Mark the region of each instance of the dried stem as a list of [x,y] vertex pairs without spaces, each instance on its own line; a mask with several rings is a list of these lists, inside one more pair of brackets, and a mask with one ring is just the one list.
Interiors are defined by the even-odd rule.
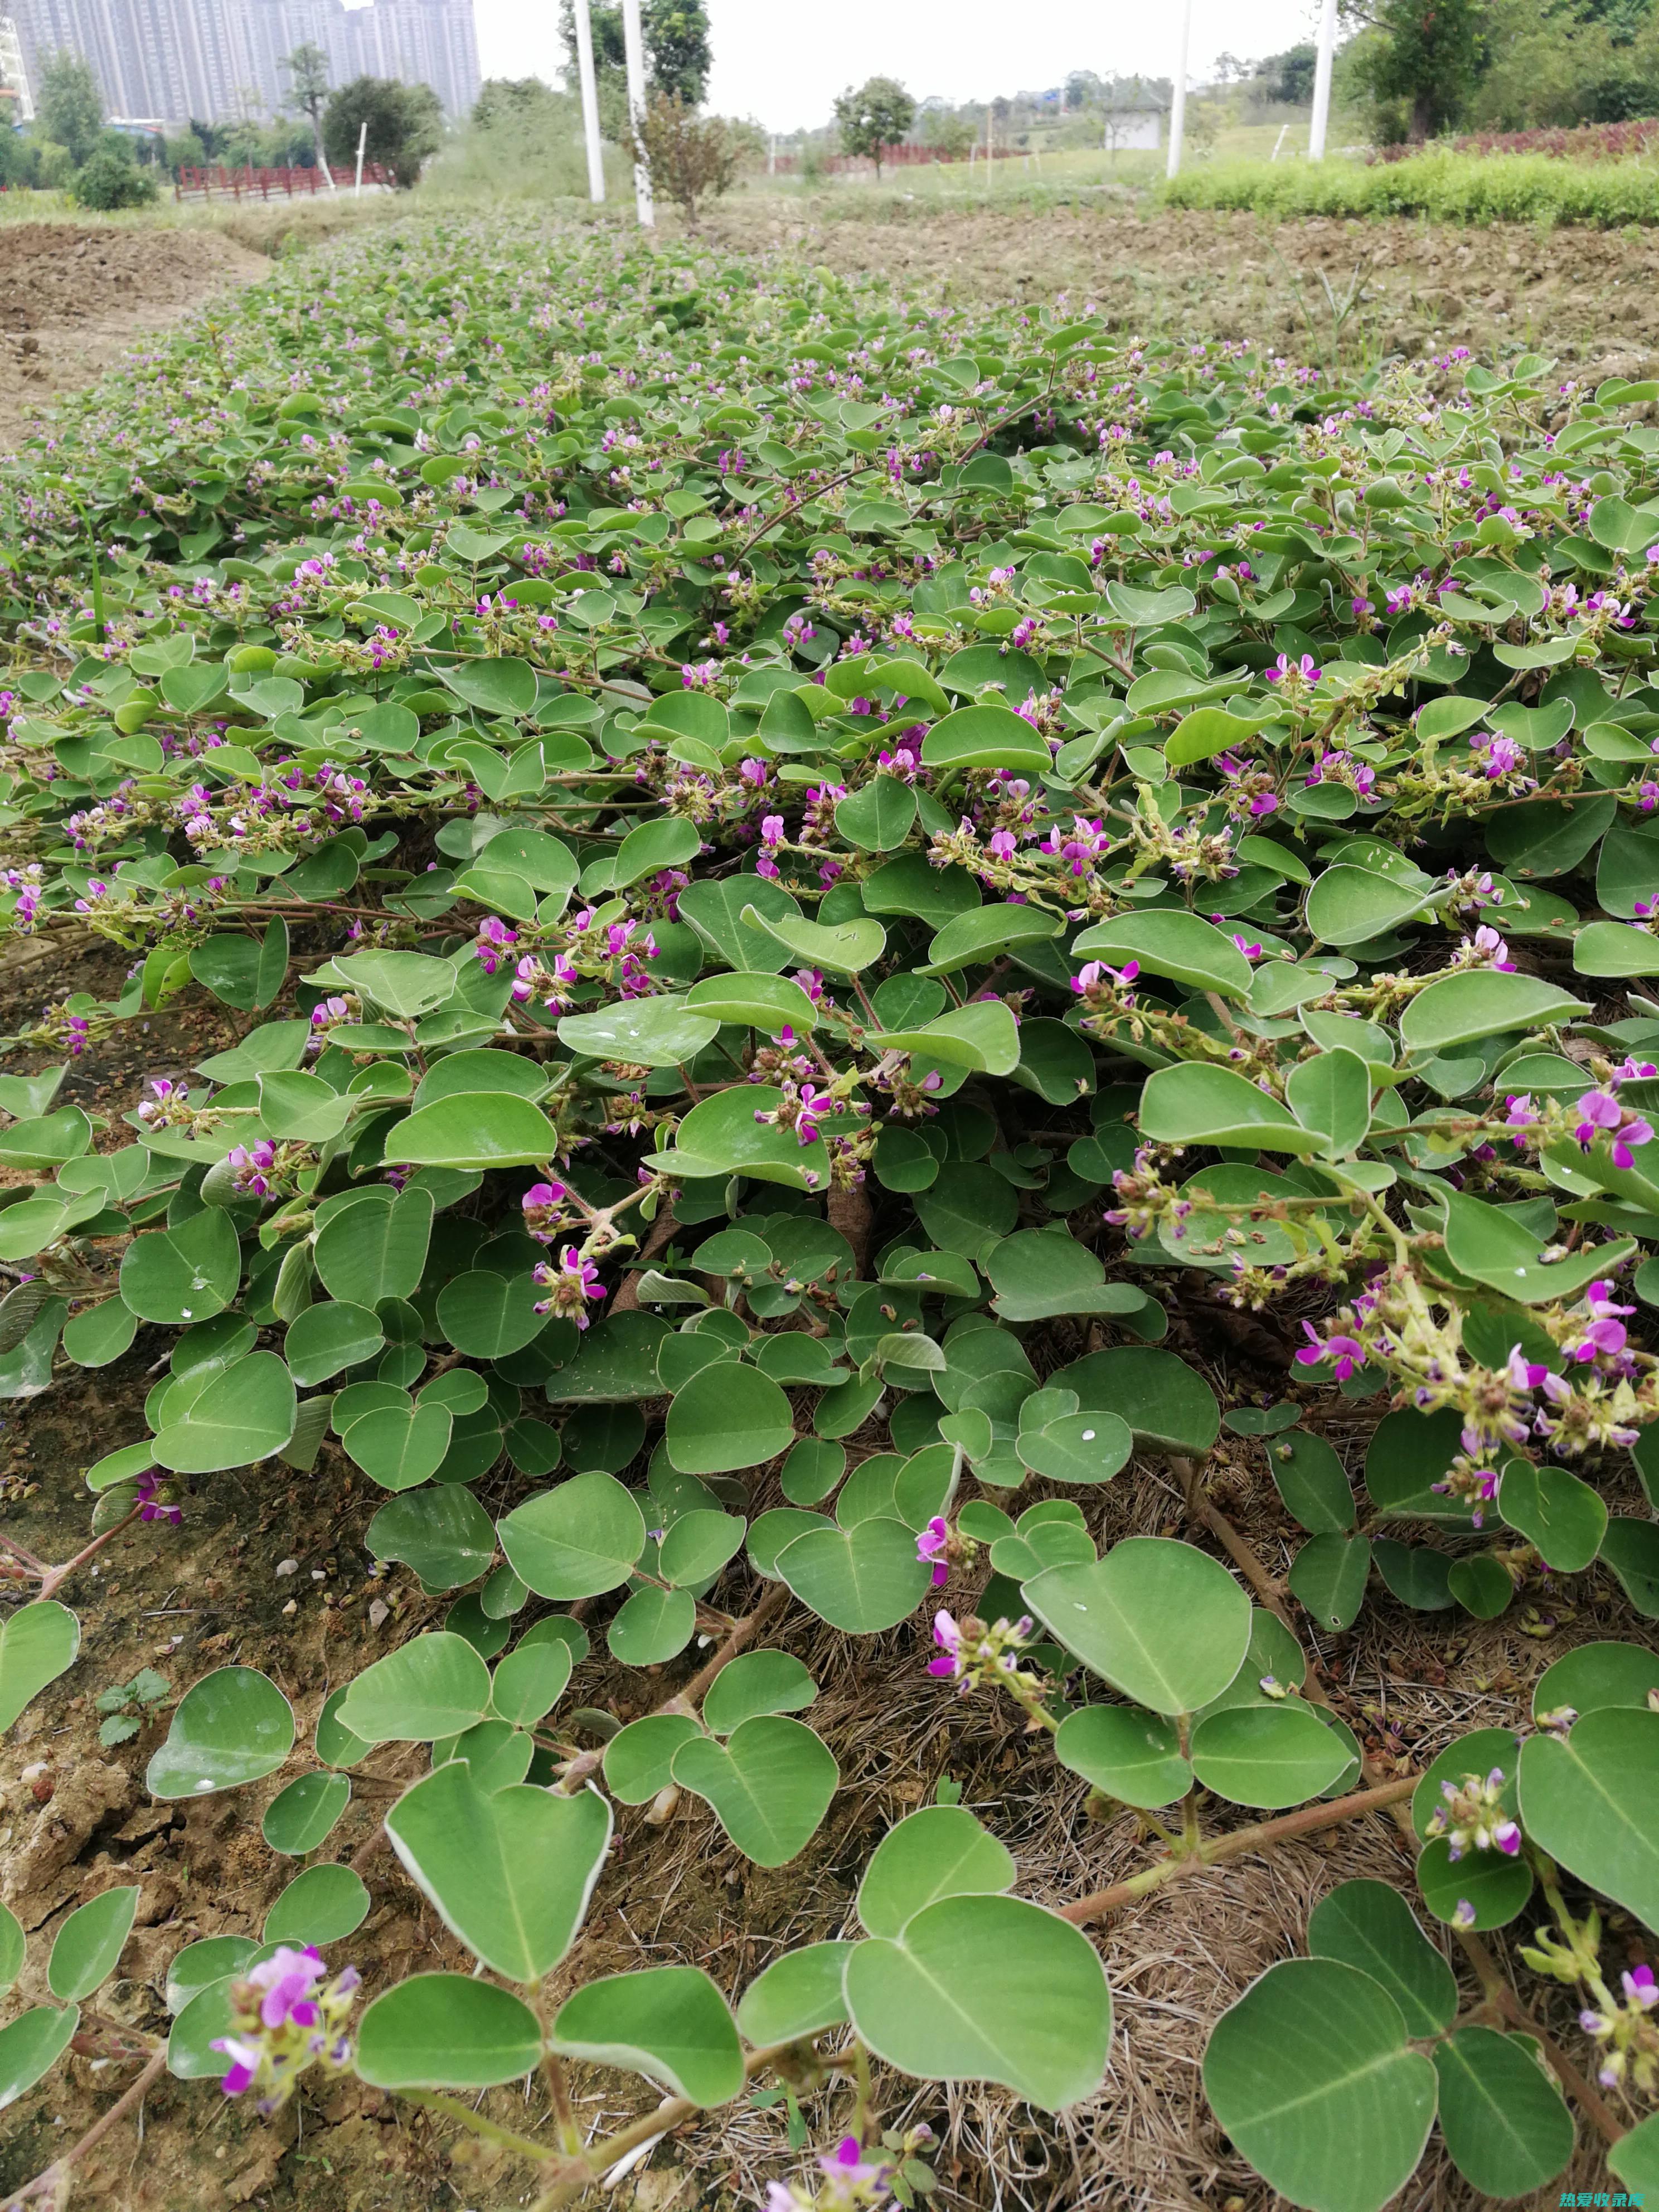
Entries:
[[166,2067],[166,2047],[155,2050],[142,2072],[118,2100],[74,2144],[43,2172],[4,2201],[0,2212],[13,2212],[33,2199],[50,2197],[56,2207],[66,2203],[70,2169],[139,2105]]

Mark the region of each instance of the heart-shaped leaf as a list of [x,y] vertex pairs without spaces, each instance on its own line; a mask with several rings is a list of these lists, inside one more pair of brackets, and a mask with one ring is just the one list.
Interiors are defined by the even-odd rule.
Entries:
[[1061,1643],[1125,1695],[1155,1711],[1172,1715],[1194,1711],[1224,1691],[1243,1662],[1251,1634],[1249,1600],[1223,1566],[1192,1546],[1160,1537],[1123,1540],[1096,1563],[1052,1567],[1023,1586],[1027,1603]]
[[823,1620],[850,1634],[873,1634],[892,1626],[912,1613],[932,1583],[930,1568],[917,1557],[915,1534],[899,1520],[874,1516],[848,1529],[826,1524],[806,1530],[784,1545],[776,1556],[776,1571],[796,1596]]
[[627,1578],[645,1543],[645,1522],[633,1498],[612,1475],[597,1472],[580,1475],[534,1496],[502,1519],[497,1532],[507,1560],[528,1588],[542,1597],[562,1601],[592,1596],[617,1587]]
[[[857,1945],[845,1965],[845,1994],[855,2031],[873,2051],[907,2075],[933,2081],[984,2080],[1000,2082],[1043,2110],[1058,2111],[1098,2091],[1110,2046],[1112,2007],[1102,1964],[1091,1943],[1072,1924],[1029,1902],[1000,1894],[946,1897],[910,1917],[898,1939],[872,1938]],[[983,2002],[988,1969],[994,1984],[994,2002]]]
[[457,1973],[438,1972],[413,1975],[385,1991],[368,2006],[357,2027],[356,2071],[370,2086],[393,2090],[431,2088],[480,2089],[521,2078],[541,2062],[543,2037],[535,2016],[520,1999],[490,1984]]
[[488,1793],[477,1787],[465,1759],[442,1765],[404,1792],[386,1817],[386,1831],[406,1870],[446,1923],[485,1966],[513,1982],[532,1983],[550,1972],[574,1941],[609,1847],[612,1823],[609,1805],[591,1788],[566,1797],[521,1784]]
[[672,1779],[708,1800],[733,1844],[757,1864],[775,1868],[795,1857],[820,1825],[840,1780],[837,1763],[820,1738],[806,1725],[780,1715],[762,1715],[739,1722],[723,1745],[708,1735],[691,1736],[672,1754]]
[[1011,1889],[1018,1874],[1012,1856],[964,1807],[935,1805],[909,1814],[889,1830],[867,1863],[858,1893],[858,1916],[870,1936],[897,1938],[915,1915],[945,1897],[1003,1893]]
[[459,1734],[483,1718],[489,1710],[491,1684],[484,1662],[467,1638],[448,1631],[421,1634],[365,1668],[350,1684],[338,1714],[343,1725],[368,1743],[389,1741],[434,1741]]
[[1581,1880],[1632,1912],[1649,1928],[1659,1930],[1659,1713],[1607,1707],[1583,1715],[1565,1738],[1541,1732],[1521,1747],[1518,1800],[1527,1836]]

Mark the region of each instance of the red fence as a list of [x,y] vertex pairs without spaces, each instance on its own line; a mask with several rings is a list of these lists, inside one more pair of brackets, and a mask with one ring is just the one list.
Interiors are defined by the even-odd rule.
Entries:
[[[313,196],[329,188],[323,172],[316,167],[238,168],[180,167],[174,186],[174,199],[223,198],[270,199],[274,197]],[[364,184],[389,186],[392,181],[389,173],[380,163],[366,163],[362,173]],[[350,188],[356,184],[356,167],[336,167],[331,172],[336,187]]]
[[[1483,132],[1455,137],[1449,142],[1453,151],[1480,155],[1499,154],[1535,154],[1554,158],[1584,161],[1613,160],[1648,153],[1659,143],[1659,119],[1646,118],[1601,125],[1542,129],[1511,133]],[[1400,160],[1425,150],[1421,144],[1404,143],[1376,149],[1370,159],[1386,162]]]

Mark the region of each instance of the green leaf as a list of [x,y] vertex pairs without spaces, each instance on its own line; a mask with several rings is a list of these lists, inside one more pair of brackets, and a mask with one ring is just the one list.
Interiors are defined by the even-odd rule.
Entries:
[[682,1473],[702,1475],[736,1471],[763,1465],[789,1448],[793,1440],[793,1417],[788,1399],[779,1385],[755,1369],[722,1362],[702,1369],[676,1393],[668,1411],[665,1437],[670,1462]]
[[1634,1240],[1624,1239],[1547,1262],[1540,1257],[1544,1246],[1510,1213],[1464,1193],[1449,1190],[1444,1194],[1446,1255],[1462,1273],[1522,1304],[1544,1304],[1559,1297],[1572,1297],[1595,1279],[1609,1272],[1635,1250]]
[[1632,2194],[1659,2189],[1659,2113],[1643,2119],[1611,2147],[1607,2154],[1608,2168]]
[[261,1930],[264,1943],[324,1946],[343,1940],[361,1926],[371,1906],[368,1887],[352,1868],[343,1864],[321,1863],[301,1871],[283,1888],[268,1911]]
[[1587,1569],[1598,1555],[1608,1525],[1607,1508],[1598,1492],[1566,1468],[1512,1457],[1504,1464],[1498,1499],[1500,1517],[1534,1546],[1546,1565],[1557,1572],[1577,1573]]
[[240,1278],[240,1254],[235,1229],[228,1214],[219,1207],[207,1207],[178,1225],[139,1235],[128,1247],[121,1262],[118,1280],[122,1302],[142,1320],[177,1327],[204,1321],[224,1310],[235,1295]]
[[1341,1534],[1354,1527],[1357,1508],[1343,1464],[1330,1444],[1323,1438],[1304,1430],[1293,1430],[1273,1437],[1266,1445],[1269,1466],[1285,1510],[1309,1533]]
[[1066,1716],[1054,1738],[1054,1754],[1062,1765],[1084,1776],[1099,1792],[1124,1804],[1155,1810],[1185,1796],[1193,1785],[1193,1770],[1181,1753],[1177,1730],[1169,1720],[1139,1707],[1090,1704]]
[[303,1856],[319,1847],[331,1832],[349,1802],[352,1785],[344,1775],[314,1772],[299,1777],[283,1789],[267,1809],[262,1825],[262,1836],[269,1848],[284,1855]]
[[1322,1051],[1292,1067],[1286,1082],[1286,1099],[1301,1124],[1321,1139],[1320,1149],[1330,1157],[1340,1158],[1355,1151],[1369,1130],[1371,1109],[1371,1079],[1366,1063],[1356,1054],[1340,1048]]
[[434,1212],[433,1200],[427,1191],[410,1188],[386,1204],[367,1198],[332,1213],[317,1232],[313,1251],[318,1273],[331,1297],[374,1310],[388,1297],[407,1298],[418,1286],[425,1267]]
[[1019,1231],[995,1244],[986,1255],[985,1267],[995,1289],[994,1311],[1004,1319],[1018,1323],[1068,1315],[1121,1314],[1137,1311],[1145,1297],[1133,1284],[1106,1283],[1104,1265],[1089,1249],[1062,1231]]
[[370,1522],[364,1541],[377,1559],[400,1560],[410,1565],[428,1589],[444,1590],[473,1581],[488,1569],[495,1552],[495,1529],[477,1498],[459,1484],[446,1483],[434,1489],[413,1492],[383,1505]]
[[886,933],[880,922],[864,915],[834,926],[810,922],[790,915],[769,915],[750,902],[742,910],[741,920],[748,927],[770,936],[794,957],[838,976],[854,976],[880,959],[886,943]]
[[799,915],[797,901],[781,887],[757,876],[746,874],[715,881],[705,879],[690,884],[678,898],[678,912],[709,948],[733,969],[744,972],[775,972],[788,963],[789,948],[769,933],[763,923],[752,927],[742,919],[746,908],[753,908],[765,919]]
[[1193,1732],[1190,1756],[1199,1783],[1231,1802],[1261,1809],[1279,1809],[1319,1796],[1341,1776],[1352,1762],[1348,1746],[1309,1705],[1289,1699],[1267,1707],[1239,1706],[1219,1711],[1201,1721]]
[[497,1534],[508,1562],[529,1589],[542,1597],[562,1601],[592,1596],[617,1587],[626,1581],[645,1544],[645,1523],[635,1500],[612,1475],[599,1472],[582,1474],[532,1497],[499,1522]]
[[1307,928],[1317,943],[1339,947],[1358,945],[1390,934],[1402,923],[1438,901],[1444,890],[1413,867],[1382,871],[1356,865],[1340,864],[1324,871],[1310,888],[1306,902]]
[[418,1109],[396,1126],[386,1138],[383,1158],[388,1164],[421,1164],[482,1170],[516,1165],[545,1165],[560,1148],[556,1133],[541,1109],[525,1097],[501,1091],[453,1094]]
[[306,1309],[289,1325],[283,1346],[283,1357],[295,1384],[307,1388],[328,1380],[344,1369],[371,1358],[383,1347],[386,1340],[380,1320],[372,1310],[348,1301],[329,1300]]
[[821,1619],[849,1634],[873,1634],[892,1626],[913,1612],[932,1583],[929,1567],[917,1558],[915,1534],[898,1520],[872,1516],[848,1529],[826,1524],[806,1530],[782,1546],[776,1557],[776,1571],[796,1596]]
[[1299,1549],[1287,1580],[1291,1591],[1327,1632],[1340,1632],[1352,1626],[1363,1604],[1371,1560],[1370,1539],[1360,1534],[1319,1534]]
[[707,1800],[732,1841],[753,1863],[769,1869],[794,1859],[816,1832],[840,1783],[837,1763],[817,1734],[800,1722],[768,1714],[741,1721],[723,1745],[709,1736],[696,1735],[681,1745],[672,1759],[672,1779]]
[[1185,1061],[1152,1073],[1143,1087],[1139,1119],[1142,1135],[1150,1141],[1185,1145],[1208,1145],[1306,1153],[1324,1148],[1324,1138],[1305,1128],[1284,1105],[1229,1067]]
[[441,1466],[450,1446],[454,1422],[448,1407],[439,1402],[377,1407],[349,1425],[340,1440],[351,1460],[383,1488],[395,1492],[407,1491],[428,1480]]
[[167,1739],[151,1757],[145,1778],[150,1795],[163,1799],[195,1797],[258,1781],[282,1766],[293,1746],[296,1729],[289,1703],[269,1677],[252,1668],[230,1665],[207,1674],[192,1686],[173,1712]]
[[417,953],[376,949],[337,957],[331,965],[349,987],[399,1020],[410,1021],[447,1003],[455,994],[459,975],[452,963]]
[[470,1270],[447,1281],[439,1292],[435,1308],[439,1326],[453,1347],[471,1358],[506,1358],[532,1342],[548,1326],[545,1316],[536,1310],[541,1292],[531,1271],[510,1276],[486,1268]]
[[691,1060],[718,1035],[720,1018],[691,1010],[684,994],[666,994],[650,999],[619,1001],[596,1012],[562,1017],[556,1027],[559,1038],[572,1052],[600,1060],[611,1060],[656,1067],[672,1066]]
[[1164,755],[1171,768],[1191,765],[1210,758],[1255,733],[1263,725],[1261,718],[1255,716],[1238,717],[1218,707],[1201,707],[1185,715],[1164,743]]
[[0,1995],[14,1985],[25,1961],[27,1947],[25,1936],[21,1923],[9,1907],[0,1903]]
[[1076,1392],[1083,1411],[1114,1412],[1127,1423],[1140,1448],[1168,1453],[1203,1455],[1212,1446],[1220,1430],[1219,1409],[1212,1389],[1201,1375],[1175,1354],[1152,1347],[1119,1346],[1085,1356],[1052,1376],[1051,1385]]
[[131,1928],[140,1895],[138,1885],[110,1888],[68,1915],[54,1938],[48,1961],[48,1984],[53,1996],[63,2002],[76,2002],[91,1995],[114,1972]]
[[818,1022],[817,1009],[803,988],[790,977],[749,972],[704,976],[691,987],[684,1000],[688,1011],[717,1021],[750,1024],[775,1037],[787,1025],[799,1036],[808,1036]]
[[742,1515],[729,1515],[709,1509],[696,1509],[680,1515],[664,1535],[659,1552],[659,1566],[664,1578],[678,1588],[707,1583],[742,1547],[748,1526]]
[[1560,2174],[1572,2154],[1576,2135],[1571,2113],[1528,2038],[1504,2034],[1483,2026],[1468,2026],[1436,2043],[1431,2054],[1439,2082],[1439,2120],[1448,2151],[1460,2174],[1484,2196],[1508,2199],[1528,2197]]
[[1025,1601],[1060,1642],[1124,1695],[1158,1713],[1194,1712],[1224,1691],[1243,1662],[1250,1638],[1250,1601],[1223,1566],[1190,1545],[1164,1538],[1129,1538],[1094,1563],[1052,1567],[1024,1585]]
[[702,1723],[714,1735],[728,1735],[750,1717],[798,1711],[810,1705],[817,1695],[817,1684],[810,1672],[792,1653],[770,1649],[743,1653],[726,1666],[708,1688],[702,1703]]
[[1443,1054],[1455,1046],[1498,1034],[1563,1023],[1589,1013],[1590,1009],[1554,985],[1535,976],[1493,969],[1470,969],[1435,981],[1408,1004],[1400,1021],[1401,1046],[1415,1058]]
[[1074,963],[1102,958],[1117,966],[1133,959],[1147,973],[1165,976],[1195,991],[1213,991],[1230,999],[1243,999],[1250,992],[1252,968],[1228,935],[1198,916],[1175,911],[1158,912],[1117,916],[1087,927],[1072,942],[1071,957]]
[[1393,1997],[1366,1973],[1330,1959],[1283,1960],[1259,1978],[1215,2026],[1204,2057],[1203,2085],[1216,2118],[1238,2150],[1275,2191],[1310,2212],[1376,2212],[1409,2178],[1422,2154],[1436,2113],[1437,2079],[1430,2060],[1407,2045],[1406,2023]]
[[743,1173],[759,1180],[799,1189],[828,1190],[830,1158],[823,1138],[803,1146],[794,1131],[756,1120],[757,1113],[774,1113],[781,1102],[781,1092],[772,1085],[736,1085],[703,1097],[681,1121],[672,1152],[659,1156],[687,1176],[703,1179]]
[[[525,660],[507,659],[468,660],[437,670],[440,680],[466,703],[495,717],[514,718],[528,714],[536,702],[538,685],[535,670]],[[503,536],[482,534],[453,523],[447,535],[447,544],[464,559],[474,562],[486,560],[508,541]]]
[[682,1745],[696,1738],[700,1732],[696,1723],[688,1713],[651,1714],[623,1728],[606,1745],[603,1760],[606,1785],[619,1802],[631,1806],[647,1802],[671,1784],[672,1759]]
[[878,773],[867,783],[836,805],[834,811],[836,830],[851,844],[869,852],[890,852],[902,843],[915,817],[917,805],[915,789],[896,776]]
[[849,1941],[829,1941],[807,1945],[783,1954],[750,1985],[738,2008],[737,2021],[741,2034],[753,2045],[763,2047],[815,2035],[847,2020],[843,1981],[846,1962],[855,1946]]
[[47,2006],[34,2007],[0,2030],[0,2110],[5,2109],[35,2084],[65,2051],[80,2023],[79,2008],[72,2004],[61,2008]]
[[642,2074],[675,2094],[704,2108],[726,2102],[740,2093],[744,2079],[743,2056],[736,2026],[722,1995],[706,1974],[690,1966],[666,1966],[605,1977],[589,1982],[562,2005],[554,2021],[550,2040],[556,2048],[570,2056]]
[[1311,1955],[1334,1960],[1367,1973],[1394,1997],[1413,2039],[1427,2039],[1449,2027],[1458,2006],[1456,1978],[1443,1955],[1428,1939],[1398,1889],[1375,1879],[1343,1881],[1320,1900],[1310,1918],[1307,1940]]
[[403,1794],[386,1817],[386,1831],[404,1867],[448,1927],[483,1964],[511,1981],[530,1983],[551,1972],[575,1939],[609,1848],[612,1820],[607,1802],[592,1788],[565,1796],[522,1784],[488,1793],[476,1785],[469,1763],[464,1758],[440,1766]]
[[175,1472],[189,1474],[211,1473],[252,1464],[278,1454],[294,1434],[298,1405],[293,1381],[283,1360],[272,1352],[253,1352],[238,1358],[208,1381],[204,1389],[187,1404],[180,1418],[161,1427],[152,1447],[156,1464]]
[[1659,1653],[1632,1643],[1600,1642],[1583,1645],[1552,1663],[1534,1686],[1532,1711],[1534,1721],[1566,1705],[1581,1716],[1608,1705],[1648,1711],[1650,1693],[1659,1687]]
[[614,1616],[607,1632],[607,1645],[613,1657],[627,1666],[648,1667],[659,1665],[684,1650],[696,1630],[697,1602],[689,1589],[660,1590],[647,1585],[634,1591]]
[[451,1632],[433,1632],[416,1636],[394,1651],[371,1663],[351,1681],[338,1714],[342,1724],[366,1741],[410,1741],[432,1742],[458,1734],[483,1718],[490,1709],[489,1674],[483,1661],[467,1638]]
[[944,1898],[909,1919],[898,1939],[872,1938],[857,1945],[845,1966],[845,1995],[855,2032],[872,2051],[903,2073],[928,2081],[985,2080],[1001,2083],[1042,2110],[1058,2111],[1095,2094],[1101,2087],[1110,2046],[1112,2002],[1098,1954],[1079,1929],[1036,1905],[1007,1896],[957,1895]]
[[1590,922],[1576,934],[1572,947],[1574,969],[1578,974],[1594,978],[1616,978],[1659,976],[1659,938],[1646,930],[1632,927],[1618,921]]
[[957,710],[936,722],[923,738],[921,754],[923,766],[948,778],[953,771],[1000,768],[1047,775],[1052,766],[1048,748],[1030,723],[1003,704],[981,703]]
[[889,1830],[866,1865],[858,1893],[858,1916],[871,1936],[900,1938],[908,1923],[919,1913],[945,1897],[1002,1894],[1011,1889],[1018,1875],[1013,1856],[964,1807],[934,1805],[909,1814]]
[[1565,1739],[1540,1732],[1522,1744],[1519,1765],[1519,1802],[1526,1835],[1579,1879],[1632,1912],[1650,1929],[1659,1929],[1659,1712],[1608,1707],[1584,1714]]
[[74,1663],[79,1648],[80,1627],[76,1615],[54,1599],[33,1601],[13,1612],[0,1625],[0,1732],[9,1729],[33,1697]]
[[393,2090],[424,2088],[479,2089],[523,2077],[540,2063],[544,2045],[536,2017],[521,2000],[492,1984],[456,1973],[425,1973],[400,1981],[368,2004],[357,2027],[356,2061],[357,2073],[370,2086]]
[[935,935],[928,948],[927,965],[915,972],[927,975],[942,975],[987,962],[1017,945],[1048,940],[1060,933],[1061,917],[1038,907],[1007,902],[969,909],[950,921]]
[[922,1055],[942,1064],[1000,1076],[1012,1073],[1020,1059],[1019,1031],[1011,1009],[1000,1000],[983,1000],[953,1009],[914,1030],[872,1032],[869,1044],[884,1052],[902,1051]]

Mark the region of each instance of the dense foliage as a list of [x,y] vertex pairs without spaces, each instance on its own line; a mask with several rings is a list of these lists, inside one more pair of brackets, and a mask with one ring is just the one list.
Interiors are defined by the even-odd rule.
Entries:
[[1455,225],[1514,222],[1613,228],[1659,222],[1659,181],[1647,161],[1562,161],[1545,152],[1474,154],[1431,150],[1375,163],[1330,159],[1318,163],[1226,162],[1187,168],[1160,189],[1165,204],[1193,208],[1250,209],[1275,219],[1307,216],[1374,218],[1410,216]]
[[[411,2094],[537,2160],[542,2206],[568,2202],[633,2148],[772,2075],[837,2147],[771,2203],[845,2205],[927,2191],[923,2137],[879,2132],[869,2058],[925,2081],[989,2080],[1048,2110],[1098,2093],[1110,2047],[1112,1953],[1081,1929],[1127,1901],[1285,1836],[1392,1809],[1416,1858],[1413,1891],[1348,1882],[1214,2029],[1204,2084],[1232,2144],[1295,2204],[1370,2212],[1408,2180],[1432,2130],[1477,2190],[1515,2197],[1550,2184],[1588,2125],[1626,2189],[1659,2186],[1653,1934],[1659,1919],[1659,1541],[1655,1519],[1659,1106],[1659,690],[1654,684],[1659,386],[1565,385],[1541,356],[1396,367],[1344,388],[1242,346],[1127,340],[1052,311],[921,311],[812,275],[429,225],[290,268],[22,456],[0,489],[6,929],[22,945],[108,940],[133,963],[117,996],[64,995],[12,1039],[0,1132],[0,1388],[19,1400],[117,1362],[159,1377],[88,1476],[88,1544],[60,1565],[6,1541],[24,1587],[0,1639],[0,1722],[72,1667],[95,1553],[251,1465],[315,1492],[448,1608],[305,1716],[258,1670],[227,1665],[189,1687],[147,1772],[158,1800],[256,1791],[270,1848],[307,1860],[262,1931],[183,1950],[161,2065],[280,2104],[313,2067]],[[1058,1912],[1018,1897],[1011,1854],[945,1787],[874,1850],[846,1934],[787,1954],[739,1991],[689,1966],[558,1978],[628,1816],[711,1818],[761,1868],[809,1849],[841,1783],[793,1637],[828,1626],[915,1676],[915,1696],[1013,1698],[1034,1764],[1143,1824],[1145,1869]],[[1589,1574],[1624,1593],[1630,1638],[1562,1650],[1523,1707],[1405,1777],[1369,1765],[1319,1652],[1370,1604],[1468,1623]],[[431,1747],[384,1823],[399,1866],[479,1966],[357,1991],[345,1946],[372,1900],[329,1843],[373,1747]],[[70,2045],[132,2063],[95,2014],[137,1902],[125,1887],[63,1923],[43,2002],[0,2030],[0,2075],[17,2094]],[[108,1127],[72,1100],[102,1046],[190,994],[243,1016],[232,1046],[152,1079]],[[1304,1535],[1284,1587],[1207,1489],[1222,1423]],[[1281,1331],[1283,1380],[1213,1382],[1163,1340],[1192,1307]],[[567,2064],[640,2074],[670,2102],[584,2148]],[[627,1726],[574,1700],[596,1638],[675,1686]],[[510,2135],[459,2097],[541,2070],[545,2130]],[[1103,1485],[1146,1497],[1139,1533],[1097,1551]],[[1362,1470],[1322,1433],[1333,1410],[1376,1412]],[[1518,1993],[1482,1936],[1522,1936]],[[1539,2056],[1553,1987],[1577,2010]]]

